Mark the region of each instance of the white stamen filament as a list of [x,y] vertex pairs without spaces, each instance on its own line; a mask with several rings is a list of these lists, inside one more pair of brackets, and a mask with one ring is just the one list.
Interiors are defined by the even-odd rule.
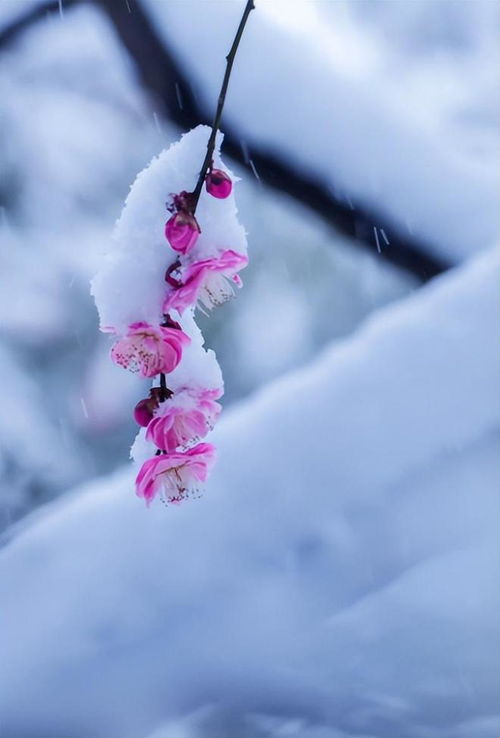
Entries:
[[206,279],[199,293],[199,301],[208,309],[222,304],[234,296],[234,290],[232,284],[228,281],[227,277],[220,273],[211,273]]

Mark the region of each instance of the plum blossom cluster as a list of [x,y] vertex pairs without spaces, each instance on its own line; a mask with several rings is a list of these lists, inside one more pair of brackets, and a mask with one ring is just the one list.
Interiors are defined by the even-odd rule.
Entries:
[[[134,416],[141,429],[131,451],[135,461],[142,455],[141,445],[154,453],[144,460],[136,480],[136,492],[149,504],[157,495],[165,502],[177,503],[196,490],[206,479],[214,460],[214,445],[202,441],[213,426],[221,410],[217,401],[222,394],[222,377],[214,353],[203,348],[203,339],[193,317],[196,308],[206,311],[228,300],[242,283],[237,273],[247,264],[245,231],[239,224],[232,194],[233,184],[231,178],[218,162],[222,135],[219,128],[234,59],[254,1],[247,0],[226,61],[226,67],[211,128],[198,126],[161,154],[136,179],[115,230],[115,247],[107,256],[107,263],[92,280],[92,290],[100,315],[101,329],[122,335],[111,349],[111,357],[116,364],[159,382],[135,407]],[[164,225],[165,242],[159,243],[156,204],[166,191],[172,193],[166,207],[170,215]],[[185,182],[197,181],[193,191],[184,190]]]
[[[167,503],[178,503],[197,492],[206,480],[215,459],[215,447],[204,440],[216,422],[221,410],[219,400],[223,392],[219,368],[212,351],[204,351],[201,335],[193,320],[195,308],[207,311],[229,299],[242,284],[238,272],[247,265],[244,234],[236,220],[234,203],[224,207],[216,203],[231,197],[233,184],[229,174],[220,168],[215,168],[212,162],[204,179],[204,191],[197,194],[183,190],[171,195],[166,205],[169,214],[163,228],[163,245],[150,264],[146,252],[142,262],[129,246],[131,238],[127,232],[128,255],[122,250],[110,266],[95,278],[93,288],[101,315],[101,324],[105,314],[112,313],[112,325],[106,322],[105,330],[119,335],[111,349],[111,357],[115,364],[154,381],[148,397],[138,402],[134,410],[134,418],[141,430],[139,436],[150,457],[143,460],[136,481],[136,493],[149,504],[156,497]],[[131,311],[125,302],[122,311],[109,310],[101,296],[106,288],[117,291],[116,282],[125,279],[132,284],[134,268],[138,279],[143,281],[141,294],[146,303],[154,292],[157,320],[144,320],[144,303],[130,289]],[[118,319],[136,313],[138,319],[117,328]],[[175,146],[186,149],[186,139],[200,132],[196,128]],[[158,292],[158,277],[150,266],[160,266],[162,288]],[[235,248],[230,247],[231,233],[235,236]],[[117,276],[113,282],[113,266]],[[205,233],[204,216],[208,221]]]

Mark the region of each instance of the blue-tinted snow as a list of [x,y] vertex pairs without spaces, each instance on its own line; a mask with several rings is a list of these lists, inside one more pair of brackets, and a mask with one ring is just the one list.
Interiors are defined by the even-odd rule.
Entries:
[[260,714],[272,721],[324,726],[328,736],[369,736],[373,738],[466,738],[495,738],[500,726],[497,665],[500,655],[498,519],[499,437],[500,430],[498,317],[500,254],[492,252],[378,315],[348,341],[325,352],[312,366],[278,381],[227,414],[214,434],[220,449],[219,464],[203,498],[178,507],[145,509],[134,495],[130,472],[97,481],[22,528],[0,554],[1,650],[5,667],[0,674],[1,723],[8,737],[49,735],[136,738],[208,706],[220,720],[245,722]]

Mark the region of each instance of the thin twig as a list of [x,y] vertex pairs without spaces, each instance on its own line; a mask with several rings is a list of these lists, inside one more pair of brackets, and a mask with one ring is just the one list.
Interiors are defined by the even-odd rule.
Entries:
[[[231,48],[226,58],[227,64],[218,100],[215,116],[213,121],[211,134],[208,141],[206,154],[195,189],[189,199],[190,212],[194,215],[205,179],[208,170],[212,163],[217,132],[219,127],[231,73],[234,61],[239,45],[249,14],[254,8],[254,0],[247,0],[245,8],[241,19]],[[163,402],[170,392],[167,387],[165,374],[161,372],[160,377],[161,398]]]
[[166,400],[168,396],[169,391],[166,382],[166,377],[165,373],[161,373],[160,376],[160,398],[162,402]]
[[192,196],[192,214],[195,212],[207,172],[212,162],[216,139],[217,132],[219,127],[224,105],[230,77],[234,61],[238,48],[249,14],[254,8],[254,0],[247,0],[246,5],[231,48],[226,58],[227,63],[226,69],[218,99],[218,103],[214,119],[212,125],[212,131],[207,146],[207,150],[197,183]]

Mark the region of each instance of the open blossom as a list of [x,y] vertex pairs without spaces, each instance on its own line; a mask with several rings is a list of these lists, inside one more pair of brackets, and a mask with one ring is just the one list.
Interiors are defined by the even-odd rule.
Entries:
[[166,297],[162,308],[166,314],[170,309],[175,309],[181,314],[187,307],[194,306],[197,302],[209,309],[226,301],[234,295],[234,285],[241,286],[241,280],[236,273],[247,265],[248,261],[247,257],[232,250],[226,250],[217,257],[196,262],[186,267],[182,276],[182,281],[178,281],[178,286],[174,286],[176,281],[171,278],[168,280],[173,288]]
[[221,390],[198,390],[184,389],[174,394],[170,399],[159,404],[147,426],[146,439],[152,441],[158,448],[170,453],[179,448],[184,448],[188,445],[201,439],[212,429],[221,411],[221,405],[215,401],[221,394]]
[[181,329],[164,326],[154,326],[144,322],[138,322],[130,325],[126,335],[115,343],[111,350],[111,358],[117,364],[133,372],[138,372],[144,377],[153,377],[160,373],[171,373],[181,360],[183,348],[190,343],[190,339]]
[[201,483],[205,482],[215,459],[215,448],[212,444],[202,443],[184,452],[178,452],[170,454],[160,454],[144,462],[136,479],[136,491],[138,496],[144,498],[148,506],[155,496],[159,495],[164,502],[177,503],[190,494],[197,491]]

